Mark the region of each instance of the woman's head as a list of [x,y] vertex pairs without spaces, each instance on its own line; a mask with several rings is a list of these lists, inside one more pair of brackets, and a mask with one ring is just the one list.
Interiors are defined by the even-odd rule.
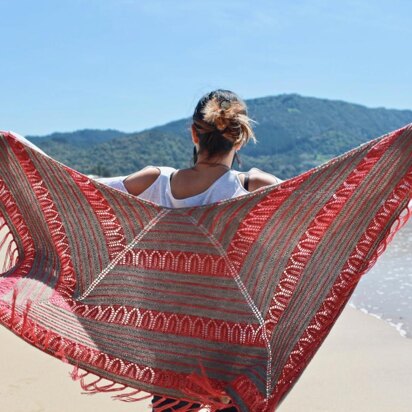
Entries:
[[252,120],[248,117],[246,105],[242,99],[233,92],[226,90],[218,89],[203,96],[199,101],[194,111],[192,128],[195,132],[199,142],[199,153],[206,153],[208,158],[228,153],[233,148],[240,147],[245,144],[250,140],[255,141],[255,137],[251,125]]

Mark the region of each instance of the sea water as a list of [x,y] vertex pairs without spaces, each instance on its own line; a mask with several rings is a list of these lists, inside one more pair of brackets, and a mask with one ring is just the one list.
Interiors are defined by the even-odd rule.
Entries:
[[408,222],[399,230],[390,244],[371,269],[362,277],[349,302],[349,305],[379,318],[383,319],[395,327],[402,336],[412,338],[412,217]]

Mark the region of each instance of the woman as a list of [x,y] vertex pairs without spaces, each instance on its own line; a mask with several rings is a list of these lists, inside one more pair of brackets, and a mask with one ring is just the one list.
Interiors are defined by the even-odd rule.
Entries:
[[219,89],[206,94],[199,101],[194,111],[191,129],[194,146],[194,166],[184,169],[176,170],[169,167],[159,167],[149,166],[126,177],[101,179],[104,183],[142,198],[167,207],[179,207],[196,206],[211,203],[245,194],[265,186],[282,181],[274,176],[254,168],[248,173],[239,172],[231,168],[237,155],[237,151],[250,140],[256,141],[251,126],[251,120],[247,115],[247,109],[245,103],[233,92]]
[[[232,169],[233,162],[237,155],[237,151],[250,140],[256,141],[251,126],[251,120],[247,114],[246,104],[233,92],[219,89],[202,96],[195,109],[191,129],[194,146],[194,165],[189,168],[177,170],[169,167],[159,167],[149,166],[126,177],[101,179],[104,183],[142,198],[164,206],[173,208],[203,205],[234,197],[240,196],[265,186],[277,183],[282,181],[274,176],[254,168],[248,173],[243,173]],[[157,402],[156,406],[164,406],[177,400],[171,399],[160,402],[161,397],[155,396],[152,403]],[[187,405],[187,402],[181,402],[171,407],[168,411],[176,410]],[[222,410],[226,412],[238,411],[233,406]],[[201,406],[194,403],[193,408]]]

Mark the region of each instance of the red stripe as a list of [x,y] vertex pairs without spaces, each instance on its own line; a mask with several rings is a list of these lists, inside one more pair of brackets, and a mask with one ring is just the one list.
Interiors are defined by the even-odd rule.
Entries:
[[222,256],[218,255],[167,250],[143,249],[135,249],[127,252],[118,264],[126,266],[133,265],[134,267],[148,270],[163,271],[193,275],[204,275],[216,277],[230,277],[230,271],[226,264],[225,260]]
[[[67,302],[73,313],[84,318],[112,324],[128,325],[134,328],[196,338],[201,338],[206,340],[239,344],[247,346],[261,347],[265,346],[262,336],[262,329],[259,324],[226,321],[213,318],[194,316],[172,312],[161,312],[151,309],[137,308],[133,306],[119,305],[105,305],[83,304],[73,300]],[[62,303],[58,301],[52,302],[58,306]],[[67,310],[67,305],[62,307]]]

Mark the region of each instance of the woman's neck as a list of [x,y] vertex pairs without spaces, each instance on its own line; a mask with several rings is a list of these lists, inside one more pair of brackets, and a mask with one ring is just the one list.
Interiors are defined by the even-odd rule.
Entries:
[[225,167],[228,169],[230,169],[232,165],[234,154],[230,153],[228,155],[222,156],[217,157],[209,158],[205,155],[198,155],[197,161],[196,162],[194,166],[200,165],[198,166],[213,167]]

